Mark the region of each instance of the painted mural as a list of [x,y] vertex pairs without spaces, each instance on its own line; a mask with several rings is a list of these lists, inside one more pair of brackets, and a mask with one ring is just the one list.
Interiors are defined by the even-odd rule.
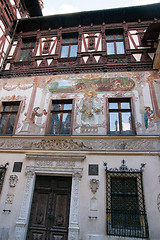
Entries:
[[[67,74],[42,76],[17,78],[5,79],[0,79],[0,101],[12,101],[19,99],[23,101],[23,106],[17,126],[16,134],[21,133],[23,126],[27,120],[30,120],[32,127],[31,132],[37,127],[37,132],[45,132],[46,122],[49,116],[49,105],[52,99],[63,99],[67,98],[74,99],[75,103],[73,127],[73,134],[82,134],[86,133],[101,134],[106,134],[107,119],[106,116],[106,98],[113,98],[117,97],[122,98],[132,98],[135,115],[135,123],[137,134],[153,133],[157,131],[160,117],[159,102],[158,104],[160,81],[160,74],[155,71],[151,72],[147,71],[145,72],[101,73],[71,74]],[[28,118],[25,117],[25,111]]]
[[66,93],[81,92],[90,91],[92,88],[92,91],[100,92],[109,91],[131,91],[135,86],[135,82],[131,79],[128,77],[119,77],[115,78],[111,77],[113,78],[99,78],[85,79],[67,80],[58,80],[58,79],[49,83],[49,91],[52,92],[62,92]]

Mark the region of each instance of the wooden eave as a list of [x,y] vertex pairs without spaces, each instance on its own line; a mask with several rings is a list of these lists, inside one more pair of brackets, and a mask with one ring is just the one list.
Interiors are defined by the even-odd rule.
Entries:
[[[150,21],[154,20],[154,18],[160,19],[160,3],[148,5],[143,6],[139,6],[122,8],[108,9],[104,10],[90,11],[80,12],[68,14],[62,14],[49,16],[39,17],[35,17],[27,19],[22,19],[20,20],[18,25],[17,32],[18,33],[22,31],[24,32],[40,30],[57,29],[61,27],[63,28],[78,27],[79,25],[84,26],[89,26],[92,24],[94,25],[109,24],[127,22],[138,22],[139,20],[144,21]],[[32,0],[23,0],[25,1],[32,2]]]

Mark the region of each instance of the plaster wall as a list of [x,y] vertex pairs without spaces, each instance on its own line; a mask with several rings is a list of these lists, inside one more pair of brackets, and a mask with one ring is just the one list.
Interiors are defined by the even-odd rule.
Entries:
[[[120,239],[117,237],[110,237],[106,235],[106,218],[105,214],[106,202],[106,179],[105,170],[103,164],[106,161],[108,168],[119,168],[121,164],[122,159],[124,159],[128,168],[139,169],[142,162],[146,164],[143,174],[144,195],[149,228],[150,240],[159,240],[160,229],[159,231],[160,214],[158,207],[157,198],[160,193],[159,171],[160,167],[159,156],[135,155],[126,156],[128,155],[120,155],[98,154],[91,152],[89,154],[85,153],[86,157],[84,161],[82,161],[82,177],[80,181],[79,202],[79,240],[99,240]],[[25,176],[26,167],[31,165],[37,167],[37,170],[40,169],[41,173],[45,175],[46,173],[45,167],[39,167],[41,166],[39,161],[33,159],[27,160],[26,158],[26,154],[15,153],[11,153],[1,153],[0,156],[1,163],[3,166],[6,162],[10,162],[6,173],[2,190],[0,197],[0,211],[1,213],[0,218],[1,226],[0,228],[9,229],[9,236],[7,240],[12,240],[15,233],[15,226],[20,214],[20,211],[26,185],[26,174]],[[98,164],[99,169],[98,176],[88,175],[88,164]],[[90,187],[90,180],[93,179],[99,180],[99,186],[96,192],[94,194]],[[23,162],[22,168],[22,172],[12,172],[14,162]],[[15,187],[10,187],[9,179],[11,175],[18,175],[18,180]],[[10,193],[14,194],[13,195],[12,203],[7,203],[7,195]],[[59,175],[61,171],[67,174],[67,168],[63,170],[58,169]],[[52,175],[55,173],[52,169],[47,174]],[[3,213],[4,208],[12,211]],[[80,152],[73,152],[78,156]],[[32,193],[30,190],[29,194],[31,197]],[[45,156],[44,159],[42,157],[43,162],[45,162]],[[127,240],[132,238],[123,238]],[[60,156],[59,160],[62,155],[62,151]]]

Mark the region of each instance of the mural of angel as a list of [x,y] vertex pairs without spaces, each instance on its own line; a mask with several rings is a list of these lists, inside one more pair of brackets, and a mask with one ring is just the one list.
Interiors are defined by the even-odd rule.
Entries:
[[144,117],[145,125],[146,129],[147,129],[149,125],[152,121],[154,119],[154,115],[153,110],[150,110],[152,109],[148,106],[145,107],[145,112]]
[[[31,119],[29,119],[33,122],[31,123],[35,123],[35,116],[40,117],[44,114],[45,115],[47,115],[47,113],[45,109],[44,109],[42,113],[40,113],[37,111],[41,108],[37,107],[35,107],[32,111]],[[26,112],[25,115],[27,115]]]

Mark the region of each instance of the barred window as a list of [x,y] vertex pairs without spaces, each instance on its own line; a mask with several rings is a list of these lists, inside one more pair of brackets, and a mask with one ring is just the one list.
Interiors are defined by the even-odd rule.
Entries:
[[143,189],[142,174],[142,170],[138,170],[128,169],[125,164],[125,161],[122,161],[122,165],[119,170],[117,169],[109,169],[111,170],[106,169],[106,175],[107,183],[106,190],[107,188],[106,199],[107,205],[106,209],[107,223],[107,235],[123,236],[144,238],[148,238],[148,227],[146,214],[144,200]]

